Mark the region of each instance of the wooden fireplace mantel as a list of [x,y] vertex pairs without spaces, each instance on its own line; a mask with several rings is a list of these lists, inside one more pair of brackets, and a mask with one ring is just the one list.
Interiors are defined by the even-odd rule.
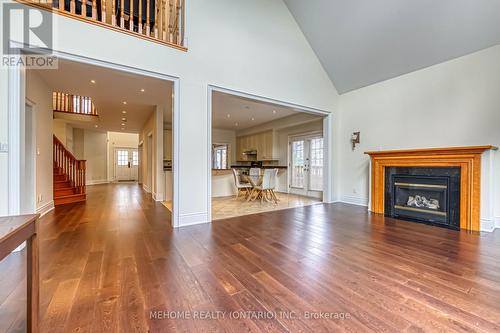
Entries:
[[472,231],[479,231],[480,227],[480,210],[481,156],[485,150],[495,150],[498,148],[487,144],[486,146],[478,146],[420,149],[376,151],[364,152],[371,156],[371,211],[375,213],[384,214],[385,174],[385,167],[460,167],[461,171],[460,190],[460,228]]

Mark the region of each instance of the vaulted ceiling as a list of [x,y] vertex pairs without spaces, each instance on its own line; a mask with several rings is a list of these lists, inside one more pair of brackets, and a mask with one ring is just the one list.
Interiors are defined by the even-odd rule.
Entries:
[[477,51],[500,43],[500,0],[313,0],[284,0],[339,92],[343,93],[395,77]]

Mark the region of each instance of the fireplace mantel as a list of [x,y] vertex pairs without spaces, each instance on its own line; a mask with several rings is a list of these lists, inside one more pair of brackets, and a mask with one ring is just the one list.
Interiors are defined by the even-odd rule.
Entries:
[[481,177],[481,155],[487,150],[496,150],[497,148],[490,145],[484,146],[476,146],[420,149],[400,150],[374,151],[366,152],[371,158],[371,211],[375,213],[384,214],[384,205],[385,167],[460,167],[461,172],[460,187],[460,228],[465,230],[476,231],[480,231],[480,209]]

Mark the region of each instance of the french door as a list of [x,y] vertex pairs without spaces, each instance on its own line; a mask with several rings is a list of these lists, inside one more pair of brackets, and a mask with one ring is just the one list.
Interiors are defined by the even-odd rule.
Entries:
[[322,135],[309,135],[311,136],[294,137],[290,139],[289,145],[290,149],[289,176],[289,181],[290,193],[311,197],[322,198],[323,192],[324,158],[324,148]]
[[116,180],[121,181],[136,181],[138,178],[138,173],[139,157],[137,149],[117,148],[115,151],[115,170]]

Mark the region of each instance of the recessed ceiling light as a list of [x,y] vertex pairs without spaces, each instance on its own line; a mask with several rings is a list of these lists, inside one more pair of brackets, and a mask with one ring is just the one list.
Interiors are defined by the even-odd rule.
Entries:
[[121,118],[122,121],[125,122],[128,120],[125,118]]
[[231,115],[229,114],[227,114],[227,118],[230,118]]
[[274,115],[275,114],[278,112],[275,110],[272,111]]
[[126,105],[128,103],[125,101],[123,101],[123,104]]
[[97,128],[99,126],[97,124],[93,127]]
[[92,79],[92,80],[89,81],[93,84],[97,83],[96,82],[96,81]]
[[128,112],[124,110],[123,109],[122,114],[126,114]]
[[253,121],[255,121],[255,118],[253,117],[250,119]]
[[143,88],[139,90],[142,92],[145,92],[145,89]]
[[125,123],[121,123],[121,126],[125,126]]
[[235,126],[238,126],[238,123],[236,121]]

